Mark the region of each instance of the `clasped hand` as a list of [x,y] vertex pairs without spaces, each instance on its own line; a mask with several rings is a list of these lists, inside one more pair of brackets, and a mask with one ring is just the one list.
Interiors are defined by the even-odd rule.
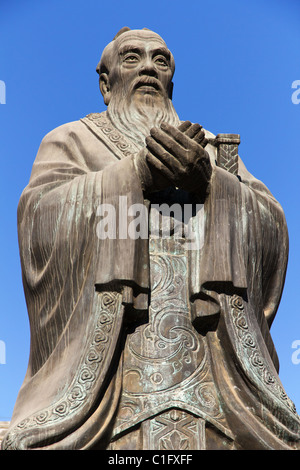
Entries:
[[136,155],[136,164],[144,191],[148,192],[152,192],[161,190],[171,186],[179,188],[191,192],[197,193],[205,197],[211,176],[212,170],[209,156],[207,152],[204,148],[207,142],[202,127],[198,124],[192,124],[188,121],[185,121],[177,128],[165,123],[161,124],[161,129],[155,128],[151,129],[150,134],[146,139],[146,147]]

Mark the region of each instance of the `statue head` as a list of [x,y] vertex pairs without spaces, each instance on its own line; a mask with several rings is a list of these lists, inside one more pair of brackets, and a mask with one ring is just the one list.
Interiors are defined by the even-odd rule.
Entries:
[[156,33],[146,28],[139,30],[131,30],[127,27],[123,27],[118,33],[113,40],[105,47],[100,61],[96,69],[99,75],[99,80],[100,90],[103,96],[105,104],[109,104],[112,94],[123,94],[131,97],[136,96],[140,100],[147,95],[155,101],[166,97],[171,99],[173,86],[172,80],[175,68],[174,57],[167,47],[165,41]]
[[99,84],[107,109],[108,116],[118,129],[132,139],[139,145],[144,145],[145,139],[152,127],[160,126],[161,122],[167,122],[175,126],[179,125],[179,119],[172,103],[173,77],[175,69],[174,59],[165,42],[159,35],[147,29],[137,30],[131,30],[125,26],[105,48],[96,70],[99,74]]

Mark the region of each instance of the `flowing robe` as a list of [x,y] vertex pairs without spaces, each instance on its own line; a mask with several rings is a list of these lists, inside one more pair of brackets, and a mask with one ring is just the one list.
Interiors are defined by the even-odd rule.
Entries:
[[[77,449],[108,448],[121,394],[122,370],[119,366],[124,336],[127,328],[147,320],[149,292],[149,254],[148,239],[120,237],[116,226],[116,238],[100,239],[97,235],[98,209],[101,204],[110,204],[115,208],[118,221],[120,196],[126,198],[128,206],[145,203],[132,157],[139,149],[113,127],[105,113],[95,113],[81,120],[61,126],[48,134],[43,140],[34,163],[30,180],[21,197],[18,209],[18,230],[24,289],[30,322],[31,342],[28,369],[15,406],[10,428],[2,444],[3,449]],[[193,328],[206,337],[210,353],[210,364],[219,398],[237,449],[280,449],[299,448],[300,423],[294,405],[286,395],[278,376],[278,360],[269,330],[279,305],[284,282],[288,252],[288,235],[282,208],[264,185],[248,172],[240,159],[238,177],[216,166],[215,148],[208,144],[213,170],[209,194],[205,202],[205,236],[202,248],[190,251],[188,282]]]

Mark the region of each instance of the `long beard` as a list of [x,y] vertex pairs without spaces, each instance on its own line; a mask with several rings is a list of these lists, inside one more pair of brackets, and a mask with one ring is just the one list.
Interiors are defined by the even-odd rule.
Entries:
[[145,138],[150,135],[150,129],[154,127],[160,127],[161,123],[165,122],[176,127],[181,123],[170,98],[166,97],[158,102],[150,94],[146,94],[143,100],[129,100],[128,97],[118,94],[114,94],[111,98],[110,102],[107,108],[107,112],[110,119],[117,129],[135,142],[138,147],[145,147]]

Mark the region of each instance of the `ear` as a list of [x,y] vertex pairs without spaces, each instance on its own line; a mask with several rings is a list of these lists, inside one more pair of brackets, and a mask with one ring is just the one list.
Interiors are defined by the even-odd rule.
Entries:
[[107,74],[106,73],[102,73],[99,78],[99,85],[101,93],[104,99],[104,103],[107,105],[108,105],[111,97],[111,93],[110,89],[109,78]]
[[172,81],[169,85],[168,92],[168,96],[170,100],[172,100],[173,90],[174,85]]

